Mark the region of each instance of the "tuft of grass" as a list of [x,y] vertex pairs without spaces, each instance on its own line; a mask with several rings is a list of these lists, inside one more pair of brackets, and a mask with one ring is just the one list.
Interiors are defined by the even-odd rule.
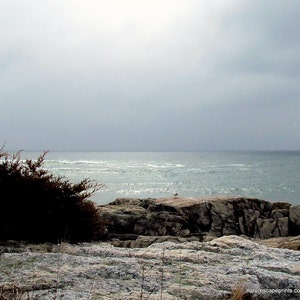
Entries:
[[250,298],[246,298],[247,294],[247,290],[244,284],[242,283],[235,286],[232,291],[232,295],[230,299],[231,300],[243,300],[248,299]]

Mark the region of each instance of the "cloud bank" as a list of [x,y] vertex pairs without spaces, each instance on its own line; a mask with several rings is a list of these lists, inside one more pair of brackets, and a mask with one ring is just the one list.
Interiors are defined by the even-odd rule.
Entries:
[[0,1],[0,99],[1,109],[0,138],[11,148],[20,149],[138,151],[157,150],[275,150],[300,149],[300,98],[299,72],[300,68],[300,7],[297,1],[233,1],[159,0],[145,1],[129,0],[95,1],[66,0],[38,1],[13,1]]

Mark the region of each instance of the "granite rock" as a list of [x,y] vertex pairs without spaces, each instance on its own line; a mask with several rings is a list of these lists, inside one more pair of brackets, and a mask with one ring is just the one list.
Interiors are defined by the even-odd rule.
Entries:
[[146,248],[118,248],[106,243],[83,244],[75,245],[66,244],[56,245],[22,245],[18,247],[6,246],[5,251],[0,252],[0,292],[5,300],[10,295],[12,299],[17,292],[25,298],[45,300],[52,299],[74,300],[81,299],[176,299],[243,299],[235,297],[238,293],[243,294],[244,299],[300,299],[300,261],[299,252],[285,249],[278,249],[269,247],[245,237],[237,236],[223,236],[207,242],[194,241],[179,243],[167,242],[155,243]]
[[221,197],[189,198],[174,197],[170,198],[145,199],[127,198],[120,198],[111,203],[99,207],[98,210],[101,217],[104,221],[110,234],[110,238],[117,238],[121,240],[127,235],[131,235],[133,240],[140,236],[172,236],[189,238],[191,237],[196,238],[200,241],[204,240],[206,236],[220,237],[226,235],[244,235],[249,237],[262,238],[266,239],[268,238],[286,236],[290,235],[290,225],[292,221],[293,234],[296,235],[300,233],[298,225],[300,221],[299,212],[297,207],[290,211],[291,204],[282,202],[278,202],[274,203],[259,199],[240,197]]
[[292,250],[300,250],[300,235],[296,236],[284,237],[265,239],[261,240],[262,239],[256,239],[256,241],[262,244],[266,245],[270,247],[280,248],[284,248]]

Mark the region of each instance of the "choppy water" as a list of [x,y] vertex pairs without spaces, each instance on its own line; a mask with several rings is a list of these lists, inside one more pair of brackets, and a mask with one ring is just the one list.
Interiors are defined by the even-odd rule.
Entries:
[[[293,152],[123,152],[50,152],[46,157],[45,167],[55,174],[65,176],[73,182],[77,182],[86,177],[107,185],[91,198],[99,204],[107,203],[114,200],[118,197],[160,197],[171,196],[176,192],[181,196],[204,196],[227,195],[238,195],[259,198],[274,201],[286,201],[296,204],[300,204],[300,152]],[[25,153],[24,156],[30,158],[36,158],[40,153]]]

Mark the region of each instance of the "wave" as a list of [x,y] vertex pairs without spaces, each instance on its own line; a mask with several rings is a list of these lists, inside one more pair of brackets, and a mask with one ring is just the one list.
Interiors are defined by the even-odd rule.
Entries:
[[145,163],[147,164],[142,164],[138,167],[147,167],[157,169],[176,168],[183,168],[186,166],[183,164],[177,164],[167,163],[161,164]]
[[85,160],[78,160],[74,161],[70,160],[46,160],[46,163],[55,164],[69,164],[74,165],[72,164],[83,165],[83,164],[90,165],[97,165],[106,164],[106,162],[105,161],[101,161]]
[[77,168],[63,167],[52,167],[51,170],[54,171],[82,171],[81,168]]

